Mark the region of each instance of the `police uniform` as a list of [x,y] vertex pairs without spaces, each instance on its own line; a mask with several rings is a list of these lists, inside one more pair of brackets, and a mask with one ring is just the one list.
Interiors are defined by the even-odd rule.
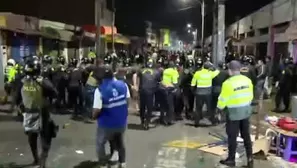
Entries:
[[65,58],[63,57],[58,57],[58,61],[59,63],[55,69],[55,72],[53,78],[54,83],[56,88],[57,88],[59,94],[58,95],[57,100],[57,104],[56,104],[58,108],[66,106],[67,102],[66,103],[66,98],[67,80],[67,73],[66,71],[67,69],[65,65],[64,66],[65,62]]
[[215,76],[214,72],[203,67],[202,68],[196,71],[193,77],[191,82],[191,86],[194,87],[195,91],[196,103],[195,122],[195,127],[199,126],[199,122],[202,118],[203,120],[203,105],[206,104],[207,106],[208,115],[211,116],[212,116],[211,112],[211,102],[212,84],[212,80]]
[[248,167],[251,168],[253,167],[252,151],[252,144],[249,131],[250,127],[249,119],[252,113],[251,103],[253,99],[253,94],[254,88],[251,80],[245,76],[241,75],[239,71],[241,66],[239,62],[235,61],[231,61],[229,68],[235,73],[223,83],[221,92],[218,101],[217,108],[226,112],[227,118],[226,130],[228,137],[228,158],[225,160],[221,160],[220,163],[231,167],[235,167],[235,156],[237,144],[237,137],[240,130],[241,137],[244,139],[244,144],[246,152],[248,159]]
[[170,124],[169,125],[173,123],[175,109],[174,111],[174,96],[176,89],[176,85],[178,84],[179,74],[178,72],[174,67],[173,63],[169,63],[172,64],[169,68],[167,68],[163,71],[162,78],[161,82],[160,89],[162,93],[162,97],[166,98],[161,102],[161,121],[166,125]]
[[[221,92],[222,85],[225,80],[228,79],[229,75],[226,69],[222,63],[221,68],[221,69],[215,72],[215,76],[212,81],[212,114],[216,115],[216,109],[219,95]],[[216,116],[212,116],[213,122],[220,122],[218,121],[213,121],[220,118],[213,118]]]
[[191,86],[191,81],[193,77],[194,71],[193,67],[194,65],[192,60],[191,60],[187,62],[186,70],[185,68],[184,70],[181,79],[181,87],[183,95],[183,99],[186,112],[186,118],[189,119],[192,117],[193,110],[195,97],[192,91]]
[[154,96],[156,92],[158,84],[158,74],[156,70],[151,67],[147,67],[147,68],[142,69],[140,73],[138,74],[140,83],[139,82],[140,102],[140,116],[142,125],[144,128],[145,129],[149,129],[149,124],[151,121],[152,114],[154,103]]
[[[24,111],[23,116],[24,116],[23,125],[25,131],[28,136],[30,146],[34,160],[34,165],[39,163],[41,168],[44,168],[46,164],[46,161],[50,147],[52,138],[56,136],[56,126],[50,118],[50,114],[48,110],[49,104],[46,100],[46,95],[44,95],[44,91],[52,92],[54,96],[57,95],[57,91],[49,80],[38,75],[40,71],[40,65],[32,62],[27,64],[25,69],[27,76],[21,80],[17,88],[18,92],[21,92],[20,96],[22,97],[22,102],[24,106],[23,111]],[[37,143],[38,137],[39,133],[41,137],[42,147],[42,152],[40,157],[38,156]],[[15,95],[18,96],[19,94]]]

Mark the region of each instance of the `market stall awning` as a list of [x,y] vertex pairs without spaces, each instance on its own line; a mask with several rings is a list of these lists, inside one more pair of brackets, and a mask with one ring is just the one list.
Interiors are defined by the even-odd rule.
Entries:
[[[101,26],[100,29],[102,35],[111,35],[112,33],[112,30],[115,35],[116,33],[117,35],[117,29],[118,28],[114,27],[113,26],[113,31],[112,28],[111,26]],[[95,34],[97,33],[97,26],[93,25],[85,25],[81,27],[83,28],[82,29],[86,32],[87,32]]]
[[60,30],[49,27],[41,27],[40,32],[41,30],[41,35],[48,38],[60,40],[68,42],[69,41],[73,41],[75,39],[74,34],[73,32],[65,30]]
[[[121,34],[115,34],[114,37],[114,41],[115,43],[126,44],[130,44],[130,39],[127,37]],[[112,35],[105,35],[104,37],[106,40],[106,42],[111,43],[112,41]]]

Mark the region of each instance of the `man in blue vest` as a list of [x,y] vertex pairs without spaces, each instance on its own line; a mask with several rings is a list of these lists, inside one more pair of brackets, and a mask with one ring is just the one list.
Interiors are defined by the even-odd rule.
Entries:
[[105,145],[107,141],[110,141],[111,147],[118,151],[120,167],[125,167],[125,157],[124,134],[127,125],[128,109],[128,100],[130,97],[129,91],[127,85],[123,81],[114,79],[112,68],[106,67],[104,71],[104,77],[102,82],[100,86],[96,89],[94,94],[93,113],[93,118],[96,118],[98,122],[97,135],[97,147],[97,151],[98,159],[100,166],[106,166],[107,162],[105,155]]

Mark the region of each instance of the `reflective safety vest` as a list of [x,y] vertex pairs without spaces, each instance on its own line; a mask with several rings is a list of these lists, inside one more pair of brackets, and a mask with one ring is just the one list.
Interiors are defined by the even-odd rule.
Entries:
[[98,82],[97,81],[93,76],[93,72],[92,71],[89,75],[88,79],[86,83],[87,84],[91,86],[95,86],[94,87],[98,86]]
[[98,88],[101,95],[102,103],[102,108],[100,114],[100,115],[97,120],[98,122],[98,126],[102,128],[125,128],[127,123],[128,111],[127,92],[129,92],[127,86],[123,81],[111,79],[105,79],[102,83]]
[[7,82],[10,83],[14,81],[15,79],[15,75],[16,77],[17,72],[16,68],[12,66],[7,66],[5,69],[5,77]]
[[228,79],[223,83],[221,92],[219,97],[217,106],[219,109],[223,109],[227,107],[227,108],[232,110],[244,107],[250,106],[251,103],[253,99],[253,85],[251,80],[247,77],[243,75],[237,75],[233,76]]
[[203,68],[203,69],[196,71],[193,77],[191,82],[191,86],[196,86],[198,88],[208,88],[212,86],[212,79],[217,75],[216,71],[211,71]]
[[89,52],[88,57],[89,58],[96,58],[96,54],[93,52]]
[[173,87],[173,85],[178,83],[179,74],[177,70],[173,68],[168,68],[164,70],[163,73],[162,79],[161,83],[165,86]]

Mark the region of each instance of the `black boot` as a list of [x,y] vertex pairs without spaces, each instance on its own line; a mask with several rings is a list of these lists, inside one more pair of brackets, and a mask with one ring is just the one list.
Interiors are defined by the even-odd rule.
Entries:
[[149,130],[149,122],[150,121],[146,120],[144,122],[144,128],[145,130]]
[[254,166],[254,162],[252,157],[248,157],[247,160],[247,168],[253,168]]
[[219,163],[223,165],[225,165],[229,167],[235,167],[236,163],[235,165],[235,161],[227,159],[225,160],[220,160],[220,162]]

